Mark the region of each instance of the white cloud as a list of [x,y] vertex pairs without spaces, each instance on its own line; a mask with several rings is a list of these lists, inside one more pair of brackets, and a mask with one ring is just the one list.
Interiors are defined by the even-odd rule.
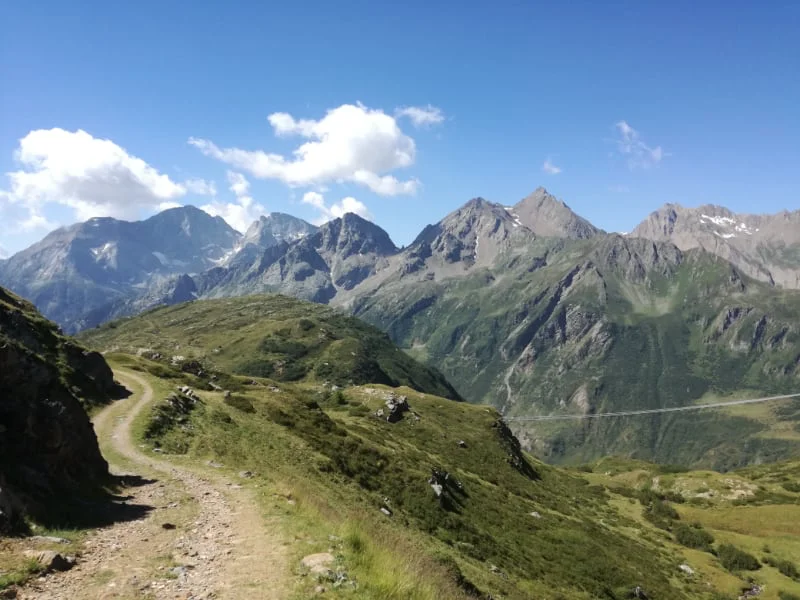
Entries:
[[332,182],[353,182],[363,185],[380,195],[414,194],[420,183],[415,179],[400,181],[387,173],[414,164],[416,149],[414,140],[402,132],[395,118],[379,110],[370,109],[360,104],[354,105],[345,104],[330,110],[319,120],[296,119],[288,113],[276,113],[269,115],[268,119],[278,137],[298,136],[307,140],[299,145],[289,157],[260,150],[245,150],[237,148],[221,148],[208,139],[190,138],[188,142],[207,155],[261,179],[277,179],[291,186],[317,186]]
[[404,181],[399,180],[393,176],[389,175],[380,176],[365,170],[358,170],[353,175],[353,181],[364,185],[377,194],[385,196],[406,195],[410,195],[415,193],[422,184],[415,178]]
[[542,166],[542,171],[547,174],[554,175],[561,173],[562,169],[554,164],[552,162],[550,158],[547,158],[544,162]]
[[261,216],[269,213],[263,205],[255,201],[250,194],[250,183],[242,173],[228,171],[227,176],[229,187],[236,197],[236,202],[225,202],[215,201],[199,207],[212,216],[220,216],[232,227],[238,231],[245,232],[249,226]]
[[230,184],[230,190],[238,197],[247,195],[249,193],[250,183],[243,174],[231,171],[227,171],[227,177]]
[[424,127],[442,123],[445,119],[443,111],[439,108],[429,104],[425,107],[418,107],[414,106],[402,107],[396,109],[395,113],[398,118],[403,117],[409,118],[415,127]]
[[364,203],[352,197],[345,197],[340,202],[329,205],[325,204],[324,196],[320,193],[311,191],[304,194],[302,202],[313,206],[319,210],[320,214],[318,218],[314,220],[314,224],[319,225],[336,218],[340,218],[347,213],[353,213],[371,221],[373,217]]
[[189,179],[184,182],[187,191],[197,195],[212,196],[216,196],[217,194],[216,184],[212,181],[207,181],[203,179]]
[[664,158],[665,154],[661,146],[651,147],[646,144],[641,138],[639,132],[623,120],[615,124],[616,128],[618,132],[619,136],[616,142],[620,153],[627,157],[629,169],[643,168],[646,169],[657,165]]
[[83,220],[98,216],[110,216],[127,219],[135,219],[166,204],[174,204],[175,200],[191,192],[197,194],[213,195],[216,191],[213,183],[199,179],[177,182],[110,140],[97,138],[82,130],[70,131],[59,128],[31,131],[20,140],[14,156],[20,167],[17,171],[7,173],[10,188],[3,193],[8,202],[27,208],[28,216],[20,221],[19,226],[28,229],[49,228],[53,226],[43,214],[47,205],[53,204],[71,207],[76,219]]
[[616,184],[608,187],[608,190],[613,193],[628,193],[630,190],[628,186],[621,184]]

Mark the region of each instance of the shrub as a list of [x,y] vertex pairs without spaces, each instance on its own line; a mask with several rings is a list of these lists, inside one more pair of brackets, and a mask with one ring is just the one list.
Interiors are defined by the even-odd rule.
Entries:
[[658,471],[662,474],[674,474],[685,473],[689,471],[689,467],[683,465],[669,464],[663,464],[658,467]]
[[718,557],[723,567],[729,571],[756,570],[760,568],[761,564],[755,556],[741,550],[730,544],[722,544],[718,550]]
[[789,482],[786,482],[781,485],[786,490],[790,492],[796,493],[800,493],[800,482],[793,481]]
[[677,542],[687,547],[692,548],[699,549],[710,552],[712,549],[711,545],[714,541],[714,536],[699,526],[689,526],[684,524],[680,524],[675,528],[674,533]]
[[778,593],[779,600],[800,600],[800,596],[796,595],[796,594],[781,590]]
[[667,530],[671,530],[672,521],[679,520],[679,514],[669,503],[665,502],[665,496],[649,487],[637,490],[636,495],[640,503],[645,507],[643,513],[645,518],[657,527]]
[[764,558],[764,563],[777,569],[783,575],[791,579],[800,579],[800,571],[795,564],[790,561],[786,560],[777,559],[771,556]]

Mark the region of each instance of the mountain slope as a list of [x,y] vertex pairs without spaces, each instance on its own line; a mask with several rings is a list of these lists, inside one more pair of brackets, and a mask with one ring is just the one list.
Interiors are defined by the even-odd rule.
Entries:
[[[322,582],[329,592],[356,598],[464,599],[469,598],[630,598],[637,588],[650,597],[666,599],[713,598],[713,590],[702,580],[682,576],[678,565],[688,559],[663,535],[612,504],[604,487],[588,485],[581,477],[544,465],[526,455],[494,409],[450,401],[409,389],[370,384],[336,390],[312,380],[300,383],[237,377],[216,369],[195,375],[159,359],[157,363],[134,355],[112,354],[114,363],[137,370],[165,395],[144,425],[143,443],[163,458],[177,453],[237,470],[246,469],[267,492],[263,495],[271,513],[302,521],[302,534],[295,537],[310,552],[332,552],[339,587]],[[188,414],[176,413],[167,395],[187,383],[199,399]],[[110,327],[99,342],[107,350],[126,347],[131,333]],[[189,331],[205,330],[222,336],[228,326],[209,313]],[[310,596],[321,581],[309,575],[299,583],[298,597]],[[387,403],[408,402],[408,409],[393,420],[386,419]],[[281,313],[273,325],[266,316],[259,327],[282,326]],[[136,319],[144,328],[148,314]],[[282,359],[291,360],[292,352],[287,348]],[[227,391],[212,389],[221,381]]]
[[81,339],[93,347],[159,355],[192,371],[213,369],[251,377],[271,377],[279,381],[327,382],[340,385],[372,382],[390,385],[406,385],[418,390],[456,399],[460,398],[447,381],[435,370],[418,363],[395,347],[385,334],[351,317],[346,316],[330,308],[282,296],[256,296],[200,301],[153,310],[140,316],[108,324],[81,334]]
[[[450,279],[393,277],[352,301],[352,312],[382,329],[415,356],[439,368],[469,401],[492,403],[508,416],[602,412],[636,408],[656,408],[691,403],[707,394],[728,394],[742,390],[785,392],[800,390],[800,293],[774,291],[747,278],[723,260],[699,251],[684,253],[672,245],[615,236],[600,236],[591,240],[566,243],[543,239],[501,255],[493,266]],[[674,415],[565,425],[521,424],[516,428],[526,446],[553,460],[584,460],[610,453],[624,453],[652,459],[729,468],[748,461],[796,455],[798,446],[793,440],[762,438],[764,427],[759,423],[709,415],[689,417]],[[748,443],[731,438],[731,431],[738,431]]]
[[[81,322],[91,325],[166,303],[277,292],[338,307],[375,324],[416,358],[441,370],[468,401],[492,403],[511,417],[564,413],[584,414],[630,408],[655,408],[684,405],[710,397],[755,396],[798,391],[800,298],[794,290],[778,290],[752,279],[736,265],[700,247],[683,250],[670,242],[606,234],[593,227],[541,188],[511,208],[476,198],[423,230],[411,245],[399,251],[381,228],[352,214],[329,222],[310,235],[243,253],[205,272],[153,279],[137,293],[94,310]],[[618,421],[524,425],[517,429],[526,446],[554,461],[588,460],[604,453],[622,453],[660,461],[679,461],[722,468],[795,455],[798,447],[791,431],[796,415],[789,409],[775,414],[719,412],[689,417],[680,414]],[[775,236],[789,225],[770,217],[738,222],[706,208],[697,209],[706,234],[724,241],[763,236],[775,247]],[[646,234],[652,237],[662,224],[665,238],[675,235],[673,216],[662,223],[656,219]],[[731,235],[706,228],[733,227]],[[796,234],[786,231],[789,251]]]
[[101,355],[86,350],[60,335],[55,325],[43,319],[31,304],[0,288],[0,456],[4,457],[0,464],[0,534],[21,525],[21,520],[29,514],[44,522],[57,522],[69,502],[67,496],[99,486],[107,475],[107,466],[99,451],[95,435],[84,408],[107,401],[119,393],[110,370]]
[[129,222],[106,218],[99,218],[54,231],[38,243],[0,263],[0,283],[32,301],[46,317],[58,322],[69,332],[79,329],[87,313],[104,305],[136,296],[146,286],[171,275],[204,271],[226,256],[236,245],[239,235],[219,217],[212,217],[191,205],[164,211],[142,222]]
[[326,303],[341,289],[351,289],[373,274],[386,257],[398,251],[386,232],[372,223],[351,213],[323,225],[314,232],[291,243],[283,242],[268,248],[250,262],[242,261],[227,268],[216,269],[196,278],[198,293],[206,297],[224,297],[267,292],[279,292],[316,302]]
[[737,214],[721,206],[706,205],[695,208],[686,208],[676,204],[668,204],[653,213],[631,232],[631,236],[641,237],[658,241],[670,241],[682,249],[702,248],[727,260],[751,277],[780,287],[796,289],[800,287],[800,211],[784,212],[773,215]]

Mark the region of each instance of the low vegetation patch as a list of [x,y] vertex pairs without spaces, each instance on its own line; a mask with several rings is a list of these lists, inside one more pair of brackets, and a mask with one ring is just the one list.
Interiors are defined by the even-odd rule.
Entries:
[[776,569],[785,576],[791,579],[800,580],[800,571],[794,563],[788,560],[778,559],[772,556],[768,556],[763,559],[764,563]]
[[684,546],[709,552],[713,551],[712,545],[714,541],[714,536],[708,532],[699,525],[692,525],[680,524],[675,527],[673,532],[678,543]]
[[721,565],[726,569],[733,572],[742,571],[751,571],[761,569],[761,564],[756,557],[730,544],[723,544],[718,548],[717,553]]

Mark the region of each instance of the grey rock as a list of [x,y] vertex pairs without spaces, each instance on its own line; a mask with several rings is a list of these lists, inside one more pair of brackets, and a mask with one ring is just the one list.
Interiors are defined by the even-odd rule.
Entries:
[[331,553],[325,552],[308,555],[302,558],[301,565],[308,570],[311,574],[320,575],[327,575],[332,572],[330,567],[334,564],[335,558]]
[[31,541],[46,543],[65,544],[70,543],[70,540],[63,538],[51,536],[45,536],[35,535],[28,538]]
[[75,564],[75,559],[71,557],[65,557],[57,552],[49,550],[38,551],[26,550],[23,554],[27,557],[36,561],[45,572],[60,571],[65,571],[71,569]]
[[404,413],[410,409],[406,396],[396,396],[392,392],[385,402],[388,412],[386,420],[391,423],[395,423],[401,420]]

